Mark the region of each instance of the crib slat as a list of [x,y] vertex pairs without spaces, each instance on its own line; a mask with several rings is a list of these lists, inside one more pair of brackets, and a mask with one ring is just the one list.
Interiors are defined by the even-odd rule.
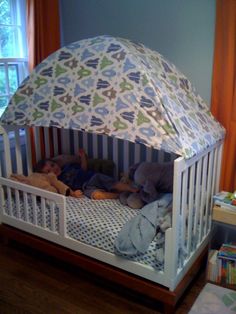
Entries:
[[202,163],[202,159],[200,159],[196,166],[196,187],[195,204],[195,208],[194,223],[193,234],[195,237],[196,239],[197,228],[199,220],[200,208],[200,187],[201,173]]
[[16,215],[19,220],[20,217],[20,203],[19,190],[15,189],[15,197],[16,211]]
[[151,162],[152,160],[152,148],[148,147],[146,149],[146,158],[147,162]]
[[158,161],[159,163],[163,163],[164,162],[165,152],[163,151],[158,151]]
[[28,212],[29,208],[28,201],[28,196],[26,192],[23,192],[24,208],[25,219],[28,223],[29,221],[29,210]]
[[22,168],[22,162],[21,151],[20,138],[19,133],[19,129],[16,129],[15,134],[15,146],[16,160],[17,172],[18,174],[22,174],[23,173]]
[[92,134],[93,142],[93,158],[98,158],[98,135],[96,134]]
[[84,132],[82,133],[83,143],[83,148],[87,153],[88,151],[88,137],[86,132]]
[[[211,195],[214,195],[215,193],[215,184],[214,184],[216,181],[217,164],[217,149],[214,149],[213,156],[214,154],[213,161],[213,167],[212,182],[211,191]],[[213,197],[211,197],[210,209],[211,209],[209,217],[209,228],[211,228],[212,220],[212,215],[213,201]]]
[[193,223],[193,217],[194,199],[194,187],[195,169],[195,165],[192,165],[190,168],[190,173],[189,192],[189,199],[188,204],[189,204],[188,223],[188,230],[187,243],[187,247],[188,255],[190,254],[191,248]]
[[[115,137],[113,140],[113,160],[115,164],[118,165],[118,141]],[[118,178],[119,174],[118,173],[119,171],[118,166],[116,166],[115,169],[114,174],[115,178]]]
[[36,161],[39,161],[42,157],[41,147],[40,138],[40,129],[39,127],[35,127],[34,129],[34,133],[35,149],[36,157]]
[[[4,208],[5,200],[4,191],[2,185],[0,185],[0,208],[3,209]],[[0,213],[0,223],[1,221],[1,211]]]
[[129,172],[129,157],[128,159],[129,153],[129,143],[128,141],[124,141],[124,145],[123,158],[123,171],[121,171],[128,174]]
[[66,199],[64,196],[64,198],[60,204],[59,206],[58,204],[59,210],[59,232],[60,236],[65,237],[67,233],[66,218]]
[[45,198],[41,198],[41,203],[42,219],[42,227],[45,228],[46,228],[46,209]]
[[43,128],[44,137],[45,149],[45,156],[46,158],[50,158],[50,139],[49,132],[49,128],[45,128],[47,127]]
[[183,181],[182,190],[182,194],[181,207],[182,227],[181,232],[181,236],[182,248],[185,249],[186,233],[186,227],[187,209],[187,195],[186,190],[187,192],[187,186],[188,170],[186,170],[185,172],[184,170],[183,176],[182,183]]
[[221,164],[223,149],[223,145],[221,145],[216,148],[217,162],[218,168],[217,166],[216,175],[216,180],[214,194],[219,191],[220,178],[221,170],[220,166]]
[[206,197],[205,193],[206,189],[206,183],[207,165],[207,161],[208,157],[206,154],[203,159],[202,177],[201,192],[200,210],[200,222],[199,237],[199,241],[202,239],[203,235],[203,225],[204,221],[203,221],[205,205],[206,203]]
[[210,154],[209,152],[208,169],[207,182],[206,199],[206,203],[205,220],[204,231],[204,235],[206,235],[208,230],[206,229],[209,228],[209,212],[211,209],[210,205],[211,206],[210,202],[211,194],[212,175],[213,167],[213,152],[211,152]]
[[3,138],[4,151],[5,159],[5,164],[6,176],[9,177],[12,172],[11,156],[10,151],[10,143],[8,134],[5,132],[4,131]]
[[107,159],[108,157],[108,137],[106,135],[102,135],[103,149],[103,159]]
[[74,130],[73,132],[73,136],[74,150],[74,154],[77,154],[79,150],[79,138],[78,131]]
[[56,128],[52,128],[53,138],[53,144],[54,152],[54,156],[57,156],[58,154],[59,149],[58,148],[58,129]]
[[30,136],[30,128],[25,128],[26,136],[26,148],[27,164],[27,173],[29,176],[32,172],[32,150]]
[[36,225],[37,225],[37,207],[36,196],[32,194],[31,196],[32,198],[33,214],[33,224]]
[[62,129],[60,130],[61,134],[61,138],[62,150],[62,154],[68,154],[70,151],[70,133],[68,129]]
[[55,227],[55,211],[54,213],[55,207],[55,203],[51,201],[50,202],[50,213],[51,227],[51,231],[55,232],[56,228]]
[[140,153],[141,147],[140,149],[140,144],[135,144],[134,151],[135,149],[134,156],[134,162],[135,164],[139,162],[140,160]]
[[7,197],[8,201],[9,211],[10,216],[13,216],[13,212],[12,201],[12,197],[11,188],[9,187],[7,187]]

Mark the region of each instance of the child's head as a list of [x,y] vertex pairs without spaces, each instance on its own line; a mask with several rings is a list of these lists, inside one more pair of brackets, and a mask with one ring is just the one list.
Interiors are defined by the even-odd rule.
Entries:
[[36,165],[34,171],[35,169],[35,172],[43,173],[47,173],[46,174],[51,172],[55,174],[57,176],[59,176],[61,172],[61,168],[59,166],[54,160],[50,159],[43,159],[45,160],[40,160]]

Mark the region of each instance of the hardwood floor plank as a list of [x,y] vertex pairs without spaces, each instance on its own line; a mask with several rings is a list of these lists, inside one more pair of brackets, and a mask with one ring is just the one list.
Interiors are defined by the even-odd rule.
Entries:
[[[52,314],[78,314],[90,313],[93,314],[130,314],[134,313],[147,314],[162,313],[163,309],[161,304],[113,284],[99,277],[95,277],[79,268],[45,255],[36,251],[30,250],[23,246],[12,244],[5,246],[0,241],[0,314],[28,313],[37,314],[47,313]],[[190,308],[204,284],[205,278],[203,272],[196,283],[191,286],[187,293],[177,308],[176,313],[180,314],[188,313]]]

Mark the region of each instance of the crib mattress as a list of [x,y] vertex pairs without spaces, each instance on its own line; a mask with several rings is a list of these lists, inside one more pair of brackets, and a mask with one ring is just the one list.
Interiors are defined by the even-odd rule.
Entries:
[[[66,222],[67,234],[69,237],[87,244],[112,253],[115,253],[114,242],[123,225],[131,218],[138,214],[139,210],[135,210],[123,205],[117,200],[91,200],[86,197],[78,199],[71,197],[67,197]],[[148,250],[143,254],[137,254],[131,257],[125,256],[123,257],[143,264],[148,265],[158,270],[163,270],[164,263],[163,258],[163,254],[159,253],[163,251],[164,243],[164,233],[159,233],[150,244]],[[42,226],[43,221],[42,214],[39,204],[37,204],[36,211],[33,211],[32,200],[29,197],[28,202],[28,221],[32,223],[36,221],[37,226]],[[14,202],[12,205],[12,215],[21,219],[22,220],[26,220],[26,215],[23,202],[20,203],[18,214]],[[46,206],[45,217],[45,227],[51,230],[51,213],[48,206]],[[55,206],[53,215],[55,218],[55,224],[54,226],[56,233],[59,229],[59,210]],[[9,206],[6,206],[5,213],[9,215]]]

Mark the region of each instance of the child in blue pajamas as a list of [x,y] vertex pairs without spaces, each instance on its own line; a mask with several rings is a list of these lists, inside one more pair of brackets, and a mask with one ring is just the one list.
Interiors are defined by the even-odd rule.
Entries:
[[77,197],[81,197],[83,194],[88,197],[92,199],[114,199],[119,197],[119,193],[127,191],[128,192],[137,192],[137,189],[126,183],[120,182],[109,176],[100,173],[96,173],[87,169],[87,160],[86,155],[83,149],[78,152],[81,159],[80,164],[67,164],[61,168],[54,160],[48,159],[42,160],[36,165],[35,170],[36,172],[47,173],[53,172],[57,177],[61,181],[68,186],[71,190],[71,195]]

